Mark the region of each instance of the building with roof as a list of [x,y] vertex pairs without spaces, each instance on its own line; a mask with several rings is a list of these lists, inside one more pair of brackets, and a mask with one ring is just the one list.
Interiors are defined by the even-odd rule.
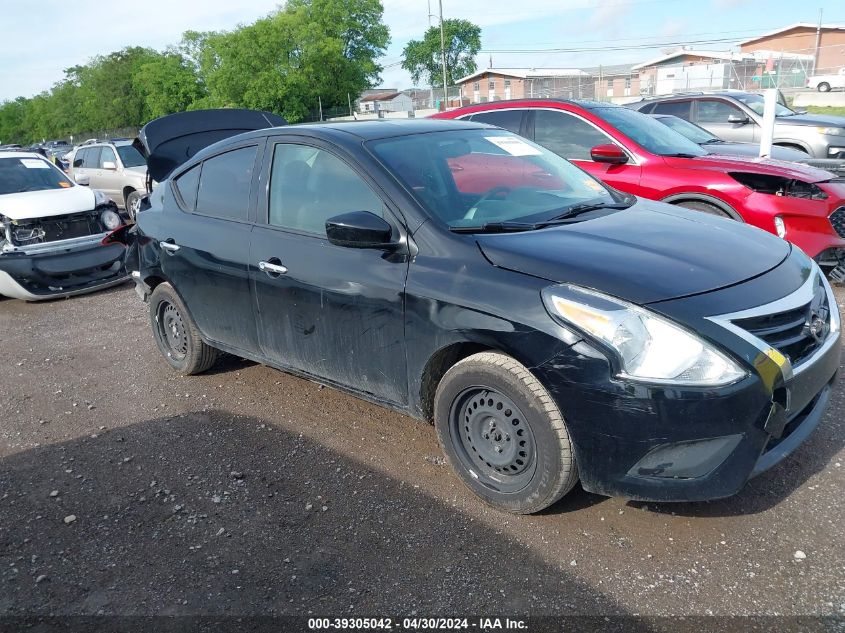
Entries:
[[358,101],[358,111],[361,113],[409,111],[413,109],[413,102],[410,96],[403,92],[393,90],[391,91],[381,91],[362,96]]
[[460,89],[461,101],[472,103],[509,99],[537,97],[593,98],[594,94],[593,80],[589,73],[579,69],[569,68],[491,68],[479,70],[457,80],[456,84]]
[[845,25],[835,24],[794,23],[785,27],[739,42],[740,52],[747,53],[769,54],[774,60],[784,56],[797,55],[804,57],[812,57],[815,63],[811,70],[812,74],[824,74],[837,72],[839,68],[845,67]]

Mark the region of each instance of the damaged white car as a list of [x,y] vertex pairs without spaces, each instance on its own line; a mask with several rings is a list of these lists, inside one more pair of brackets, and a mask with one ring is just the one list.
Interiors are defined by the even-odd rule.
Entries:
[[75,295],[118,284],[127,279],[124,245],[108,241],[109,234],[122,226],[124,221],[113,202],[103,193],[75,183],[51,163],[34,153],[0,151],[0,295],[31,301]]

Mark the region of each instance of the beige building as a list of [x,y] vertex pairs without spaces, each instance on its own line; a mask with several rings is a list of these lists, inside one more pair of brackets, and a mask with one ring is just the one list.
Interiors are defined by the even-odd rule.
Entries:
[[819,30],[818,25],[808,23],[798,23],[740,42],[740,51],[746,53],[770,52],[776,58],[782,53],[818,56],[813,74],[827,74],[837,72],[839,68],[845,67],[845,25],[825,24]]

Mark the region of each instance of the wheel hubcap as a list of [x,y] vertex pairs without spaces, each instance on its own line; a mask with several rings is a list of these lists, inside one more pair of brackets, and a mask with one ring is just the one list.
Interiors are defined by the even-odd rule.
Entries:
[[168,350],[168,354],[179,361],[187,355],[187,337],[185,327],[180,313],[176,307],[171,303],[163,302],[159,309],[159,315],[158,322],[160,338],[164,343]]
[[532,431],[523,413],[510,398],[492,389],[475,388],[464,391],[453,403],[451,418],[452,437],[457,454],[464,466],[484,485],[503,492],[514,492],[524,487],[533,475],[536,465],[536,447]]

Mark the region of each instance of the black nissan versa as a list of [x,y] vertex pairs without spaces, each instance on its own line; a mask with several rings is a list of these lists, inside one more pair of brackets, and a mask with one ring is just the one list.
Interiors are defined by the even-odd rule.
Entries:
[[[790,244],[758,229],[698,212],[620,194],[549,151],[502,129],[467,122],[412,120],[274,127],[240,134],[206,147],[171,171],[151,174],[160,183],[127,242],[138,291],[149,303],[152,329],[159,349],[173,369],[190,375],[210,369],[221,350],[323,382],[433,422],[446,457],[466,484],[486,502],[510,512],[534,513],[557,501],[579,481],[588,491],[656,501],[705,500],[730,495],[798,447],[821,420],[840,361],[840,316],[830,287],[814,262]],[[152,164],[179,164],[156,154],[167,142],[144,142]]]

